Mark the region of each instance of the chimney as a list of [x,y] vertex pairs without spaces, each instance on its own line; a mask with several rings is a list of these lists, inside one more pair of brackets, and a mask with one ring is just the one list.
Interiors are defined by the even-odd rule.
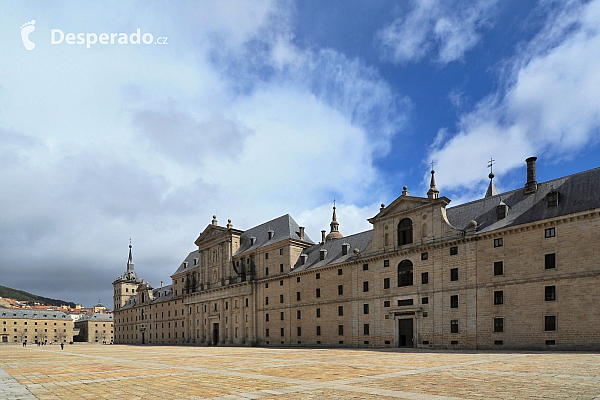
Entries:
[[300,240],[305,240],[305,227],[299,227],[299,230]]
[[321,232],[322,234],[322,238],[321,242],[324,243],[325,241],[326,234],[326,230],[322,230]]
[[536,173],[536,167],[535,163],[538,157],[530,157],[526,159],[527,167],[527,181],[524,188],[524,194],[528,195],[536,192],[537,188]]
[[162,289],[164,284],[162,280],[161,282],[161,286],[160,286]]

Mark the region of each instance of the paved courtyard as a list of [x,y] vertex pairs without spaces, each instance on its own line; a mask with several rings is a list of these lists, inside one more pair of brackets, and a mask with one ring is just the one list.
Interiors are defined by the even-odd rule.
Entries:
[[67,346],[61,351],[59,346],[29,347],[10,345],[0,346],[0,399],[260,399],[415,399],[422,400],[465,399],[600,399],[600,353],[456,352],[325,349],[280,349],[209,347],[146,347],[111,345],[79,344]]

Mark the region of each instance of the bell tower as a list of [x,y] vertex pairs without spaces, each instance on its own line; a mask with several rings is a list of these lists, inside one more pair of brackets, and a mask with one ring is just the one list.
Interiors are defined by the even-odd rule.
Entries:
[[124,274],[116,278],[113,284],[113,294],[114,310],[117,311],[125,304],[127,300],[136,294],[136,289],[142,280],[138,278],[134,270],[134,264],[132,258],[132,249],[131,240],[130,238],[129,251],[129,255],[127,263],[127,268]]

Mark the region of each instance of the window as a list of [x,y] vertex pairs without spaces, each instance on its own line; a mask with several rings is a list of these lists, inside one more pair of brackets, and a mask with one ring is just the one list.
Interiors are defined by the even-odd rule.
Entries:
[[387,259],[385,260],[384,261],[384,268],[387,267],[389,267],[390,264],[388,259]]
[[428,284],[428,272],[423,272],[422,274],[421,272],[422,283],[423,285]]
[[317,326],[316,329],[316,335],[319,336],[321,335],[321,326]]
[[338,271],[338,275],[342,275],[343,274],[343,270],[342,269],[338,269],[337,273]]
[[458,247],[456,246],[450,248],[450,255],[457,255],[458,253]]
[[398,287],[405,286],[413,286],[413,263],[409,260],[404,260],[399,263],[398,268]]
[[338,316],[343,316],[343,306],[338,306]]
[[424,304],[428,304],[428,297],[424,297],[421,299],[421,303]]
[[384,278],[384,283],[383,288],[385,289],[389,289],[390,287],[390,278]]
[[413,299],[399,299],[397,302],[398,306],[409,306],[413,305]]
[[269,319],[269,315],[267,312],[265,315],[265,319],[268,323]]
[[458,320],[451,320],[451,333],[459,333],[458,324]]
[[316,288],[316,298],[320,298],[321,297],[321,293],[320,288]]
[[496,261],[498,262],[494,262],[494,276],[500,276],[504,275],[503,268],[503,261]]
[[301,292],[296,292],[297,301],[300,301],[301,299]]
[[316,310],[316,317],[319,318],[321,317],[321,310],[322,309],[318,308]]
[[369,282],[367,281],[365,282],[363,282],[363,292],[368,292],[369,290]]
[[282,264],[280,264],[280,273],[283,273],[284,271],[284,265]]
[[365,335],[369,335],[370,333],[369,334],[370,329],[369,328],[369,324],[364,324],[363,330],[363,334]]
[[282,280],[280,280],[279,284],[280,282],[280,286],[283,286],[284,285],[284,281]]
[[280,255],[283,255],[283,248],[281,248],[280,251]]
[[338,295],[342,295],[343,293],[343,285],[338,285]]
[[450,270],[451,280],[452,281],[458,281],[458,268],[454,268]]
[[495,333],[499,333],[504,332],[504,326],[503,321],[504,323],[504,318],[494,318],[494,331]]
[[556,341],[554,340],[546,340],[545,343],[547,345],[556,345]]
[[369,314],[369,304],[365,303],[364,305],[363,303],[363,314]]
[[280,336],[282,336],[283,338],[284,334],[284,328],[280,328]]
[[265,336],[268,337],[269,337],[269,331],[268,327],[265,331]]
[[301,310],[297,310],[297,319],[301,319]]
[[384,307],[389,307],[391,306],[391,302],[389,301],[384,301]]
[[342,325],[338,325],[338,335],[344,335],[344,326]]
[[301,336],[301,327],[297,327],[297,336]]
[[320,273],[317,273],[315,277],[317,278],[315,279],[320,279]]
[[297,283],[301,282],[301,277],[297,277]]
[[503,299],[503,291],[494,291],[494,305],[500,305],[504,304]]
[[269,303],[269,297],[265,297],[265,305],[268,305]]
[[503,238],[498,238],[494,239],[494,245],[495,249],[497,247],[502,247],[503,245]]
[[556,331],[556,316],[545,316],[545,331]]
[[249,307],[249,298],[246,298],[245,301],[245,307]]
[[555,253],[550,253],[552,254],[546,254],[545,257],[545,269],[552,269],[556,268],[556,257]]
[[267,267],[265,267],[265,275],[269,275],[269,268]]
[[428,252],[425,252],[421,253],[421,260],[423,261],[428,260]]
[[323,261],[324,260],[326,255],[326,251],[325,249],[321,249],[319,253],[320,255],[320,261]]
[[550,208],[558,206],[559,202],[559,196],[558,192],[554,191],[552,191],[547,194],[546,199],[547,208]]
[[280,312],[280,320],[284,320],[284,312]]
[[501,203],[501,204],[496,207],[496,212],[497,220],[500,220],[505,218],[506,216],[508,206],[502,202]]
[[545,301],[555,301],[556,299],[556,287],[554,286],[545,286]]
[[450,301],[450,308],[458,308],[458,295],[452,295]]
[[546,228],[545,231],[545,238],[548,238],[555,237],[555,227],[550,227],[552,228]]
[[398,227],[398,245],[402,245],[409,244],[413,242],[413,236],[412,219],[406,218],[399,222]]
[[362,269],[364,270],[362,271],[367,271],[369,267],[368,264],[363,264]]
[[280,303],[283,303],[284,301],[284,297],[282,293],[280,296]]

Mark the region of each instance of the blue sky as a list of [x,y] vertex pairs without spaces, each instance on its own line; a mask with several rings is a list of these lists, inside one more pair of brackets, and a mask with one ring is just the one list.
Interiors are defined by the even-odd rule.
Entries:
[[[154,286],[166,280],[193,247],[193,242],[215,213],[223,226],[230,217],[235,227],[243,230],[289,212],[314,240],[330,221],[332,200],[336,198],[341,232],[346,235],[370,228],[366,219],[376,214],[381,203],[390,204],[407,185],[412,196],[426,196],[431,160],[435,161],[437,188],[455,204],[483,197],[488,181],[487,159],[494,158],[495,183],[504,192],[525,184],[525,157],[538,156],[538,182],[599,166],[600,90],[600,1],[433,0],[385,1],[252,1],[204,2],[30,2],[3,2],[0,17],[0,182],[0,284],[91,306],[98,300],[112,304],[112,280],[125,270],[129,237],[133,237],[135,269]],[[152,34],[151,44],[67,44],[68,33],[98,39],[102,33],[130,34]],[[31,51],[24,48],[23,35],[36,45]],[[166,36],[167,44],[155,44]]]

